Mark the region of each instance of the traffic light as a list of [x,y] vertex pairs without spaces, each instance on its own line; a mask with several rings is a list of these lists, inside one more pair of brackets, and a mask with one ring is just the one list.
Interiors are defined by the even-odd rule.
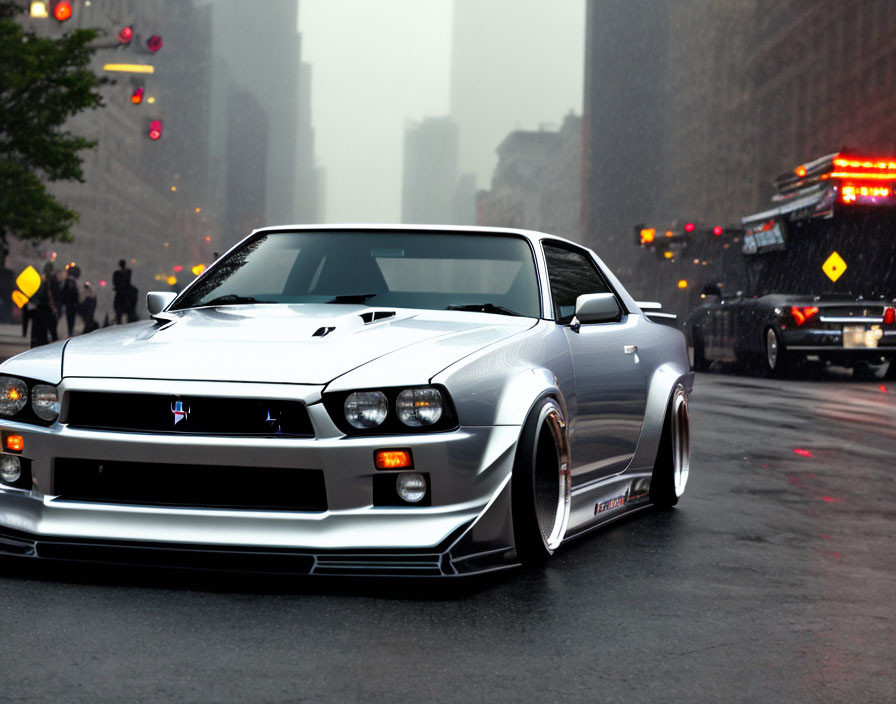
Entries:
[[162,47],[162,40],[161,36],[157,35],[151,35],[147,40],[146,44],[147,48],[150,52],[155,53],[159,51]]
[[162,120],[154,120],[150,122],[148,135],[150,140],[156,141],[160,139],[162,134]]
[[132,27],[128,26],[124,26],[118,33],[118,39],[121,44],[129,44],[133,37],[134,33]]
[[69,19],[72,15],[72,5],[70,0],[56,0],[53,7],[53,15],[56,20],[60,22],[63,22]]
[[35,0],[30,3],[30,18],[46,18],[49,16],[47,2],[39,1]]
[[131,98],[131,102],[136,105],[142,104],[143,99],[145,90],[143,86],[137,86],[133,91]]
[[724,228],[721,226],[713,226],[712,233],[715,236],[721,236],[724,232]]

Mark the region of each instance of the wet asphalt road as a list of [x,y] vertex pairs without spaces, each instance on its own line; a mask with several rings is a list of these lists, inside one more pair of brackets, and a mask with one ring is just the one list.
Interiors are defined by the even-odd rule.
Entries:
[[564,548],[546,568],[465,583],[356,582],[209,576],[102,568],[78,569],[0,561],[0,699],[4,702],[82,702],[521,701],[893,702],[896,691],[896,549],[895,545],[896,383],[832,378],[781,382],[720,374],[700,374],[692,400],[692,470],[687,494],[674,511],[646,511]]

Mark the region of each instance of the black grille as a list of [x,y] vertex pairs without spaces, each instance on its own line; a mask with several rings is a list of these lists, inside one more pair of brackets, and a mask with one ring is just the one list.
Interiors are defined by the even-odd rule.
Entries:
[[257,436],[313,437],[313,430],[307,410],[303,403],[296,401],[145,394],[91,392],[74,391],[69,394],[67,424],[76,428],[173,434]]
[[62,500],[180,507],[319,512],[327,509],[323,471],[308,469],[242,467],[107,461],[67,458],[57,458],[54,463],[53,492]]

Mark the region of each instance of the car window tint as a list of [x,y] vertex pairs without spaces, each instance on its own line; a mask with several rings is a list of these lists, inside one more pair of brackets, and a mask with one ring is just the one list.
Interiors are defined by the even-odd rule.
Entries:
[[550,244],[544,242],[543,246],[550,283],[552,297],[558,322],[567,324],[574,316],[576,300],[580,295],[594,293],[607,293],[611,290],[585,253]]
[[447,293],[460,289],[471,294],[489,294],[504,295],[508,293],[522,266],[521,261],[510,261],[475,259],[433,259],[388,257],[375,259],[391,291],[421,291]]

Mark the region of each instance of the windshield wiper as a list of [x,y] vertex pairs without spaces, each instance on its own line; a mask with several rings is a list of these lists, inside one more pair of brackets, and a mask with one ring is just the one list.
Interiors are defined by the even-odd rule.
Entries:
[[212,306],[235,305],[243,304],[266,303],[269,301],[260,301],[254,297],[242,296],[235,294],[227,294],[215,298],[209,301],[202,302],[197,305],[204,306]]
[[350,294],[338,295],[327,301],[328,304],[352,304],[365,303],[367,299],[374,297],[378,294],[372,293],[368,293],[366,294]]
[[515,316],[523,315],[510,309],[488,302],[486,303],[479,303],[459,305],[451,305],[447,306],[446,310],[466,311],[481,312]]

